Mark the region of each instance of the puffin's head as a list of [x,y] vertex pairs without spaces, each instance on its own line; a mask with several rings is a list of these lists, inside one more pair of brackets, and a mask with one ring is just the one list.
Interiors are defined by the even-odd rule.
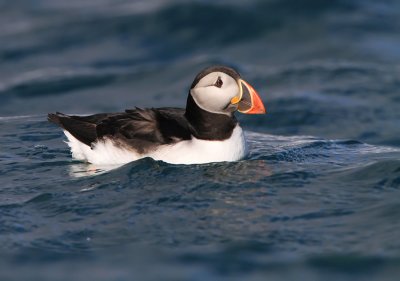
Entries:
[[234,69],[224,66],[211,66],[200,72],[195,78],[190,89],[190,94],[197,105],[203,110],[214,113],[231,115],[233,112],[237,111],[248,114],[262,114],[266,113],[265,108],[259,96],[252,86],[242,79],[239,73]]

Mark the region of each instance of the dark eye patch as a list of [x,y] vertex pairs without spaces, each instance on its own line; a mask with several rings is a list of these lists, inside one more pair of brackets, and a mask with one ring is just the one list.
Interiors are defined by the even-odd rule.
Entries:
[[218,78],[214,85],[215,86],[219,88],[221,88],[223,84],[223,82],[221,78],[222,77],[218,77]]

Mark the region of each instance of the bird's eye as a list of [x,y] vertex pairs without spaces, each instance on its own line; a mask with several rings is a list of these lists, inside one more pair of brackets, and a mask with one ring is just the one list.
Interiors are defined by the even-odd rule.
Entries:
[[218,77],[218,78],[214,85],[219,88],[221,88],[223,84],[223,82],[221,78],[222,77]]

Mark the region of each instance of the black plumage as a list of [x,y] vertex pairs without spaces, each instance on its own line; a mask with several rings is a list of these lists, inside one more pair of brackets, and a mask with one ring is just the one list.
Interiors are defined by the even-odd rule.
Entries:
[[[106,138],[113,140],[117,145],[123,145],[135,150],[140,153],[145,153],[161,145],[172,144],[184,140],[188,140],[193,137],[206,140],[224,140],[229,138],[237,124],[237,121],[233,114],[219,114],[206,111],[200,108],[189,93],[188,97],[186,109],[172,108],[156,108],[144,109],[138,108],[126,110],[120,113],[105,113],[86,116],[72,116],[57,112],[48,114],[48,120],[58,125],[67,131],[77,139],[88,146],[92,146],[95,142],[100,141]],[[199,80],[206,75],[214,71],[222,71],[237,79],[241,77],[234,69],[218,66],[206,69],[197,75],[192,84],[191,88],[195,87]]]
[[[173,143],[177,141],[191,139],[190,132],[185,121],[183,110],[174,108],[146,109],[135,108],[119,113],[98,114],[87,116],[71,116],[60,113],[50,114],[48,116],[49,121],[57,124],[70,133],[77,139],[86,145],[90,146],[97,141],[107,137],[119,144],[126,145],[133,148],[140,153],[144,153],[159,145]],[[161,126],[164,124],[168,124],[168,126]]]

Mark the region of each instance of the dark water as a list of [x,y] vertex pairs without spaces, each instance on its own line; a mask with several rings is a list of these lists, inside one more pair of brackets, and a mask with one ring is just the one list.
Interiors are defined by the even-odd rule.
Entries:
[[[0,280],[365,280],[399,280],[400,270],[400,1],[288,1],[110,1],[0,0]],[[239,162],[184,166],[167,164],[144,159],[105,173],[72,159],[59,129],[46,121],[45,113],[55,111],[85,114],[106,111],[116,111],[135,106],[184,106],[188,87],[200,68],[216,63],[233,65],[255,86],[265,101],[269,114],[265,116],[238,116],[246,130],[251,148],[249,157]]]

